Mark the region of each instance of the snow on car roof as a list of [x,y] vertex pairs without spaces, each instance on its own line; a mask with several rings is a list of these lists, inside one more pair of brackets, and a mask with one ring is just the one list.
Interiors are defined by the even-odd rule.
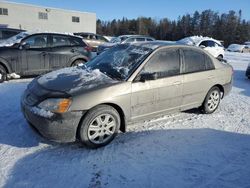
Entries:
[[82,38],[82,37],[74,35],[73,33],[66,32],[62,32],[46,31],[24,31],[26,32],[22,32],[9,38],[8,39],[1,42],[0,43],[0,47],[5,47],[3,46],[7,47],[12,46],[17,43],[20,43],[22,39],[26,37],[27,36],[34,34],[40,34],[44,33],[49,34],[56,34],[69,35],[75,37]]
[[205,40],[212,40],[219,44],[220,44],[222,43],[218,40],[214,39],[210,37],[196,36],[189,36],[191,37],[186,37],[182,39],[181,39],[178,41],[176,42],[183,44],[192,45],[196,45],[202,41]]
[[152,49],[153,50],[159,47],[164,46],[177,45],[181,45],[179,44],[174,41],[165,41],[157,40],[155,41],[143,42],[133,43],[133,45],[138,46],[139,46]]

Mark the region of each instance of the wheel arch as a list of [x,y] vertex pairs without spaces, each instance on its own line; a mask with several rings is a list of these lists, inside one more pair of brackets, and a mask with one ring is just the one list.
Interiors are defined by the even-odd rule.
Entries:
[[102,103],[100,104],[99,104],[95,106],[94,106],[85,112],[80,121],[79,122],[76,133],[76,139],[79,139],[79,131],[81,123],[88,113],[88,111],[100,105],[107,105],[113,107],[118,113],[120,117],[121,123],[120,127],[120,131],[124,133],[125,131],[126,133],[126,129],[127,123],[126,125],[126,120],[124,112],[120,106],[116,104],[112,103]]
[[85,56],[75,56],[77,57],[73,57],[72,60],[71,58],[68,64],[69,67],[73,65],[74,62],[78,60],[82,60],[86,62],[90,59],[89,58]]
[[1,65],[6,69],[7,73],[11,73],[12,72],[11,68],[8,64],[4,59],[0,58],[0,65]]
[[208,92],[214,87],[218,87],[221,93],[222,93],[221,100],[224,96],[224,91],[225,93],[223,86],[221,84],[218,84],[214,85],[210,88]]

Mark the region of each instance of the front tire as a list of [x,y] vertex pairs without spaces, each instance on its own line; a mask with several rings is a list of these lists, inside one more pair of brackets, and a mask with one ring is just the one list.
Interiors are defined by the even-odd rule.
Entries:
[[214,112],[218,107],[220,103],[221,97],[221,92],[219,88],[215,86],[216,87],[211,88],[207,94],[207,95],[201,107],[201,109],[202,113],[206,114],[210,114]]
[[0,83],[1,83],[7,80],[7,72],[5,68],[1,65],[0,66]]
[[108,105],[100,105],[96,107],[95,107],[88,112],[81,123],[80,122],[79,135],[81,143],[90,148],[98,148],[104,146],[108,144],[114,139],[118,132],[120,127],[120,117],[118,112],[112,107]]

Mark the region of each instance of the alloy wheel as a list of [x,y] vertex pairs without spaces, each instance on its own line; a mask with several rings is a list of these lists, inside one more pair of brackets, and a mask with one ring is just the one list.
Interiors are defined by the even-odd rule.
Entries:
[[117,124],[116,126],[116,123],[115,118],[110,114],[102,114],[98,116],[94,118],[94,119],[90,124],[88,128],[88,137],[91,142],[95,144],[100,144],[104,143],[110,139],[115,132]]
[[208,109],[211,111],[215,110],[218,106],[219,104],[220,98],[220,94],[218,90],[213,90],[215,91],[212,91],[210,95],[207,103],[208,105]]

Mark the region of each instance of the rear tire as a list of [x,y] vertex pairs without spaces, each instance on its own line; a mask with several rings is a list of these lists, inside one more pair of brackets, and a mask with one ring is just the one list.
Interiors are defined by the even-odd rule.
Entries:
[[5,68],[1,65],[0,66],[0,83],[1,83],[7,80],[7,72]]
[[210,114],[214,112],[218,107],[220,103],[221,97],[221,92],[219,88],[215,86],[216,87],[212,87],[207,94],[207,95],[201,107],[201,112],[205,114]]
[[77,59],[79,60],[75,60],[72,64],[71,66],[73,67],[74,66],[78,66],[82,64],[85,64],[87,62],[85,60]]
[[100,105],[96,107],[95,107],[89,111],[81,122],[79,126],[79,137],[82,144],[88,147],[93,149],[97,148],[102,147],[108,144],[114,139],[118,132],[120,128],[120,122],[121,122],[119,114],[114,108],[108,105]]

